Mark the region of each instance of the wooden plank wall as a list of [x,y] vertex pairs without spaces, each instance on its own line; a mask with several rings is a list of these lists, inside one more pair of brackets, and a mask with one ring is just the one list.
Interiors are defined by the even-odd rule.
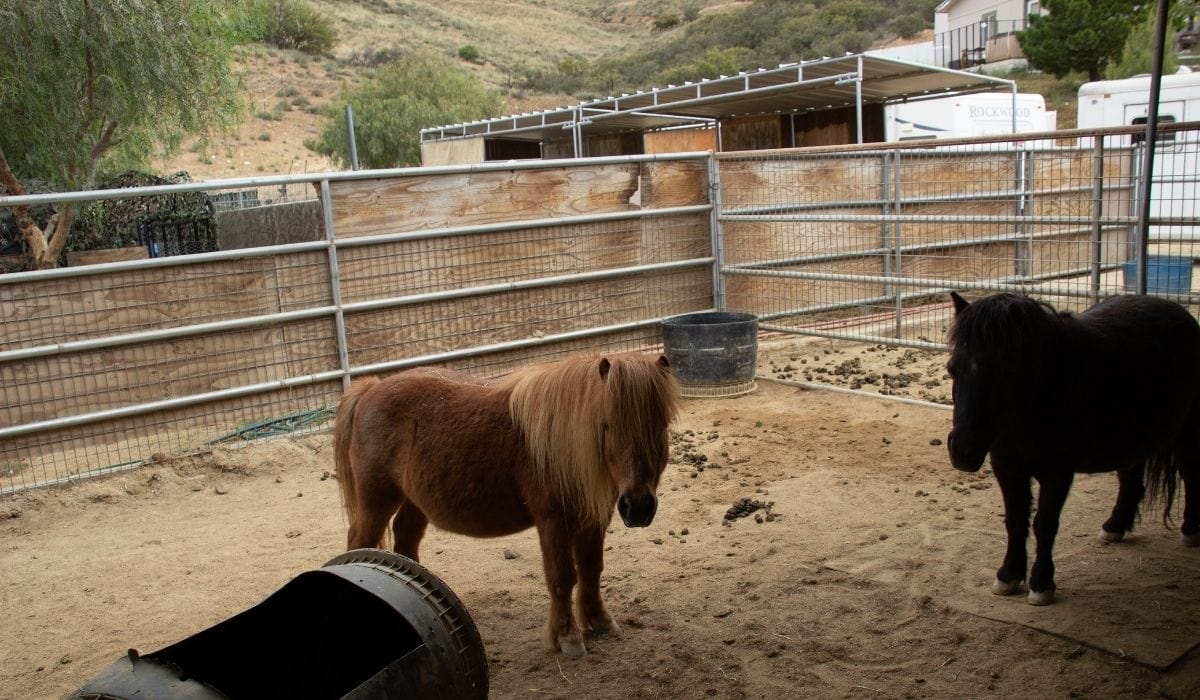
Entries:
[[[396,241],[343,249],[338,260],[344,303],[353,303],[711,256],[709,213],[642,218]],[[688,160],[492,172],[465,176],[441,176],[332,183],[334,231],[339,238],[485,223],[633,211],[708,203],[707,162]],[[402,306],[345,315],[351,364],[359,366],[480,346],[637,321],[707,308],[713,303],[710,267],[680,272],[646,274],[522,290],[500,289],[485,296],[425,301]],[[532,349],[526,356],[545,355],[545,349]]]
[[[442,236],[343,247],[338,251],[342,302],[349,304],[495,284],[497,292],[344,314],[352,364],[364,365],[625,323],[637,323],[712,307],[711,266],[517,290],[505,286],[523,280],[712,256],[709,212],[592,223],[520,228],[496,233]],[[313,318],[178,336],[0,363],[0,425],[15,426],[258,384],[300,379],[340,369],[334,316],[330,313]],[[0,284],[1,350],[13,350],[310,309],[333,309],[328,253],[320,251],[177,265]],[[521,169],[336,182],[331,184],[333,229],[339,239],[588,214],[617,213],[708,203],[708,162],[666,161]],[[342,388],[340,379],[162,412],[40,432],[0,442],[0,462],[27,475],[0,474],[0,489],[24,479],[46,479],[179,450],[251,423],[336,402]],[[526,362],[585,348],[628,349],[658,345],[661,331],[651,323],[627,331],[446,362],[448,366],[499,373]]]

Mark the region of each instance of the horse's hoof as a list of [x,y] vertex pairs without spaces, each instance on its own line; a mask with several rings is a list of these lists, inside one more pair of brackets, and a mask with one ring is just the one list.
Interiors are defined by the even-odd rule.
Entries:
[[1019,590],[1021,582],[1020,580],[1009,582],[1004,582],[998,578],[994,580],[991,588],[991,592],[996,595],[1003,596],[1011,595]]
[[1200,546],[1200,532],[1188,535],[1182,535],[1182,542],[1184,546],[1191,547],[1196,547]]
[[559,650],[566,656],[572,658],[581,658],[585,656],[587,652],[581,636],[577,633],[560,636],[558,639]]
[[1123,531],[1119,532],[1110,532],[1106,530],[1101,530],[1100,537],[1103,542],[1114,543],[1123,541],[1125,534]]
[[605,635],[620,636],[622,633],[622,629],[615,620],[610,617],[606,616],[604,618],[598,619],[591,622],[589,626],[589,633],[594,636]]
[[1028,603],[1035,606],[1045,606],[1053,603],[1055,599],[1055,590],[1043,591],[1039,591],[1029,590]]

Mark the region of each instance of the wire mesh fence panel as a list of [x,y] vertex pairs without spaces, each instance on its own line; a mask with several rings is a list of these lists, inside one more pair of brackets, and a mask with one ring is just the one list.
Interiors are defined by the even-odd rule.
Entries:
[[278,193],[329,194],[321,199],[264,196],[277,185],[225,184],[235,195],[221,198],[222,182],[61,195],[69,200],[203,195],[216,202],[215,230],[163,214],[139,220],[147,253],[135,259],[0,276],[0,299],[7,330],[0,342],[0,493],[125,469],[169,455],[319,427],[329,421],[345,383],[358,374],[384,374],[418,364],[437,364],[491,376],[576,351],[649,350],[662,345],[658,322],[667,315],[712,308],[715,277],[707,160],[634,159],[510,168],[501,166],[380,173],[281,182]]
[[[1107,295],[1131,291],[1138,251],[1139,184],[1144,147],[1129,129],[1104,132],[1073,132],[1060,137],[1016,140],[989,139],[852,148],[838,153],[829,149],[718,154],[723,273],[729,309],[758,314],[764,329],[812,336],[940,348],[952,313],[947,293],[954,289],[969,296],[1001,291],[1027,293],[1067,311],[1080,311]],[[1148,278],[1162,269],[1161,283],[1147,289],[1197,308],[1191,280],[1196,230],[1196,125],[1174,125],[1169,147],[1157,156],[1151,194]]]

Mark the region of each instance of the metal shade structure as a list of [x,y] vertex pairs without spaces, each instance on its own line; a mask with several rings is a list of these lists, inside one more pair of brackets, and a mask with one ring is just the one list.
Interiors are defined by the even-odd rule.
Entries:
[[565,129],[573,132],[577,157],[583,139],[587,136],[715,123],[733,117],[766,114],[798,114],[848,108],[857,109],[856,141],[862,143],[862,108],[864,104],[889,104],[1007,89],[1016,97],[1016,82],[979,73],[948,69],[869,54],[857,54],[782,65],[773,69],[763,69],[584,102],[576,106],[424,129],[420,131],[421,142],[478,137],[493,137],[537,141],[560,139]]

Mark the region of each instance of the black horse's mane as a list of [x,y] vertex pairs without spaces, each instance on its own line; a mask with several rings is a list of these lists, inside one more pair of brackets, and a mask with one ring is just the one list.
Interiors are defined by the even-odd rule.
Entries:
[[980,359],[995,356],[1018,357],[1033,346],[1040,346],[1057,335],[1074,316],[1065,312],[1059,313],[1050,305],[1022,295],[1003,293],[990,296],[971,303],[957,314],[948,338],[952,353],[962,352]]

